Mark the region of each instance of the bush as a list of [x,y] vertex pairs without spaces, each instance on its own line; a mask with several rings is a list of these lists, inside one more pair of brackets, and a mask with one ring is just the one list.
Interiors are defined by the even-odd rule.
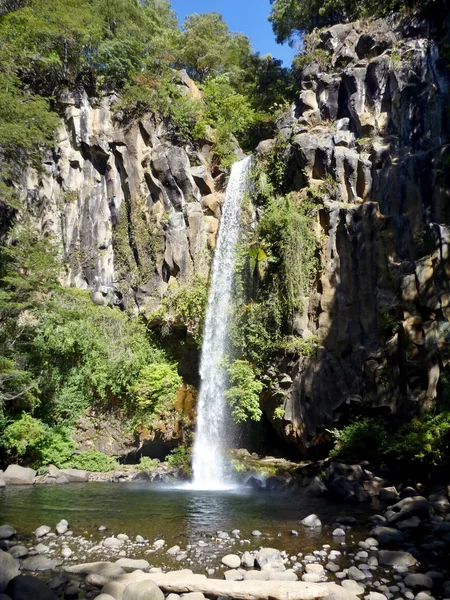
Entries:
[[156,468],[160,463],[158,459],[145,456],[142,456],[140,459],[139,464],[135,466],[138,470],[143,471],[152,470]]
[[224,394],[230,406],[233,419],[236,423],[247,421],[249,419],[256,421],[261,419],[262,413],[259,402],[260,396],[264,386],[262,382],[257,379],[255,371],[252,365],[247,360],[236,360],[227,366],[227,370],[229,379],[229,388]]
[[21,417],[8,425],[5,429],[3,436],[4,444],[7,452],[17,459],[26,457],[30,459],[39,457],[39,453],[37,449],[39,444],[43,440],[45,433],[45,428],[43,422],[26,413],[22,413]]
[[178,467],[183,469],[187,473],[191,473],[191,456],[192,452],[191,449],[183,445],[180,445],[170,452],[166,459],[168,465],[172,467]]
[[366,418],[350,424],[341,430],[333,429],[329,432],[336,438],[335,447],[330,453],[331,458],[348,462],[366,460],[374,464],[379,464],[382,460],[388,444],[389,434],[386,424],[383,420],[376,418]]
[[72,457],[68,466],[78,469],[95,472],[107,472],[115,470],[119,466],[116,459],[101,452],[97,451],[85,451]]
[[64,468],[71,458],[75,450],[75,446],[69,429],[61,426],[57,426],[53,428],[47,428],[42,438],[37,445],[40,456],[40,461],[42,465],[47,465],[52,464],[59,468]]
[[171,408],[176,398],[176,393],[182,382],[182,378],[178,374],[176,364],[162,363],[153,363],[144,367],[141,372],[140,377],[133,389],[138,410],[142,412],[158,414],[165,409]]

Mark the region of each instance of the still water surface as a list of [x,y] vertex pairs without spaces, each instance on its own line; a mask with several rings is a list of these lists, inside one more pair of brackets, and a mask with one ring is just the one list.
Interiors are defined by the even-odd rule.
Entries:
[[[201,538],[214,536],[219,529],[230,533],[234,529],[241,529],[241,538],[251,539],[251,532],[258,528],[263,534],[262,538],[251,540],[251,547],[269,545],[290,551],[303,552],[320,548],[323,543],[332,543],[331,532],[335,518],[344,514],[356,516],[359,524],[351,530],[356,540],[368,532],[365,525],[370,509],[366,507],[339,506],[322,499],[311,498],[300,494],[269,493],[242,488],[216,492],[191,490],[145,483],[133,484],[89,483],[57,486],[11,486],[0,490],[0,523],[11,523],[21,535],[27,535],[43,523],[54,527],[61,518],[67,519],[75,535],[88,535],[100,539],[97,529],[100,525],[106,525],[109,534],[125,533],[132,537],[139,534],[153,541],[158,538],[164,538],[168,544],[188,544]],[[321,530],[310,530],[301,526],[300,520],[311,513],[318,514],[324,525]],[[299,537],[291,536],[291,530],[298,530]]]

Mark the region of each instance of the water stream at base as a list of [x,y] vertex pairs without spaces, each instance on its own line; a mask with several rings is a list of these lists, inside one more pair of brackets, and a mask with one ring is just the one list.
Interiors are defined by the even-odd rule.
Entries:
[[252,157],[247,157],[233,165],[223,206],[218,238],[212,266],[212,276],[206,316],[200,368],[201,383],[197,409],[197,428],[193,453],[193,476],[192,489],[217,490],[229,487],[224,480],[225,415],[226,401],[225,397],[226,385],[226,378],[222,364],[226,353],[229,315],[232,298],[232,286],[236,255],[236,246],[240,231],[241,204],[248,184],[248,175]]

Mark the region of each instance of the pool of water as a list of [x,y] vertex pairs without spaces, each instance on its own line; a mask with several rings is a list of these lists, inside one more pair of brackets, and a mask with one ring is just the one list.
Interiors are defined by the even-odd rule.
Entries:
[[[343,514],[355,516],[359,522],[351,531],[355,541],[367,534],[366,521],[373,510],[366,506],[339,506],[322,499],[311,498],[301,494],[270,493],[243,488],[211,492],[143,483],[121,484],[99,483],[57,485],[11,486],[0,490],[0,523],[11,523],[20,535],[28,535],[40,525],[47,524],[53,528],[60,519],[67,519],[73,534],[98,539],[102,536],[97,530],[100,525],[107,526],[107,534],[127,533],[131,538],[139,534],[152,541],[162,537],[167,543],[185,546],[202,538],[212,538],[221,530],[230,533],[234,529],[239,529],[241,538],[251,540],[245,549],[267,545],[297,553],[319,549],[323,543],[333,543],[331,532],[335,518]],[[320,530],[307,529],[300,524],[300,520],[311,513],[318,514],[324,525]],[[262,538],[252,538],[251,533],[255,528],[262,532]],[[300,532],[298,537],[291,535],[292,529]]]

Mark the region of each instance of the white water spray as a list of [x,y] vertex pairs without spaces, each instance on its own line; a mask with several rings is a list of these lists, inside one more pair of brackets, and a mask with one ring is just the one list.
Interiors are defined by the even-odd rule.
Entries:
[[233,164],[222,212],[219,233],[212,266],[212,275],[205,324],[200,367],[201,384],[197,408],[197,429],[193,454],[193,488],[214,490],[226,487],[224,479],[225,415],[226,401],[225,397],[226,379],[222,363],[226,353],[229,316],[232,298],[232,286],[236,255],[236,244],[238,240],[240,229],[241,203],[247,187],[251,156]]

